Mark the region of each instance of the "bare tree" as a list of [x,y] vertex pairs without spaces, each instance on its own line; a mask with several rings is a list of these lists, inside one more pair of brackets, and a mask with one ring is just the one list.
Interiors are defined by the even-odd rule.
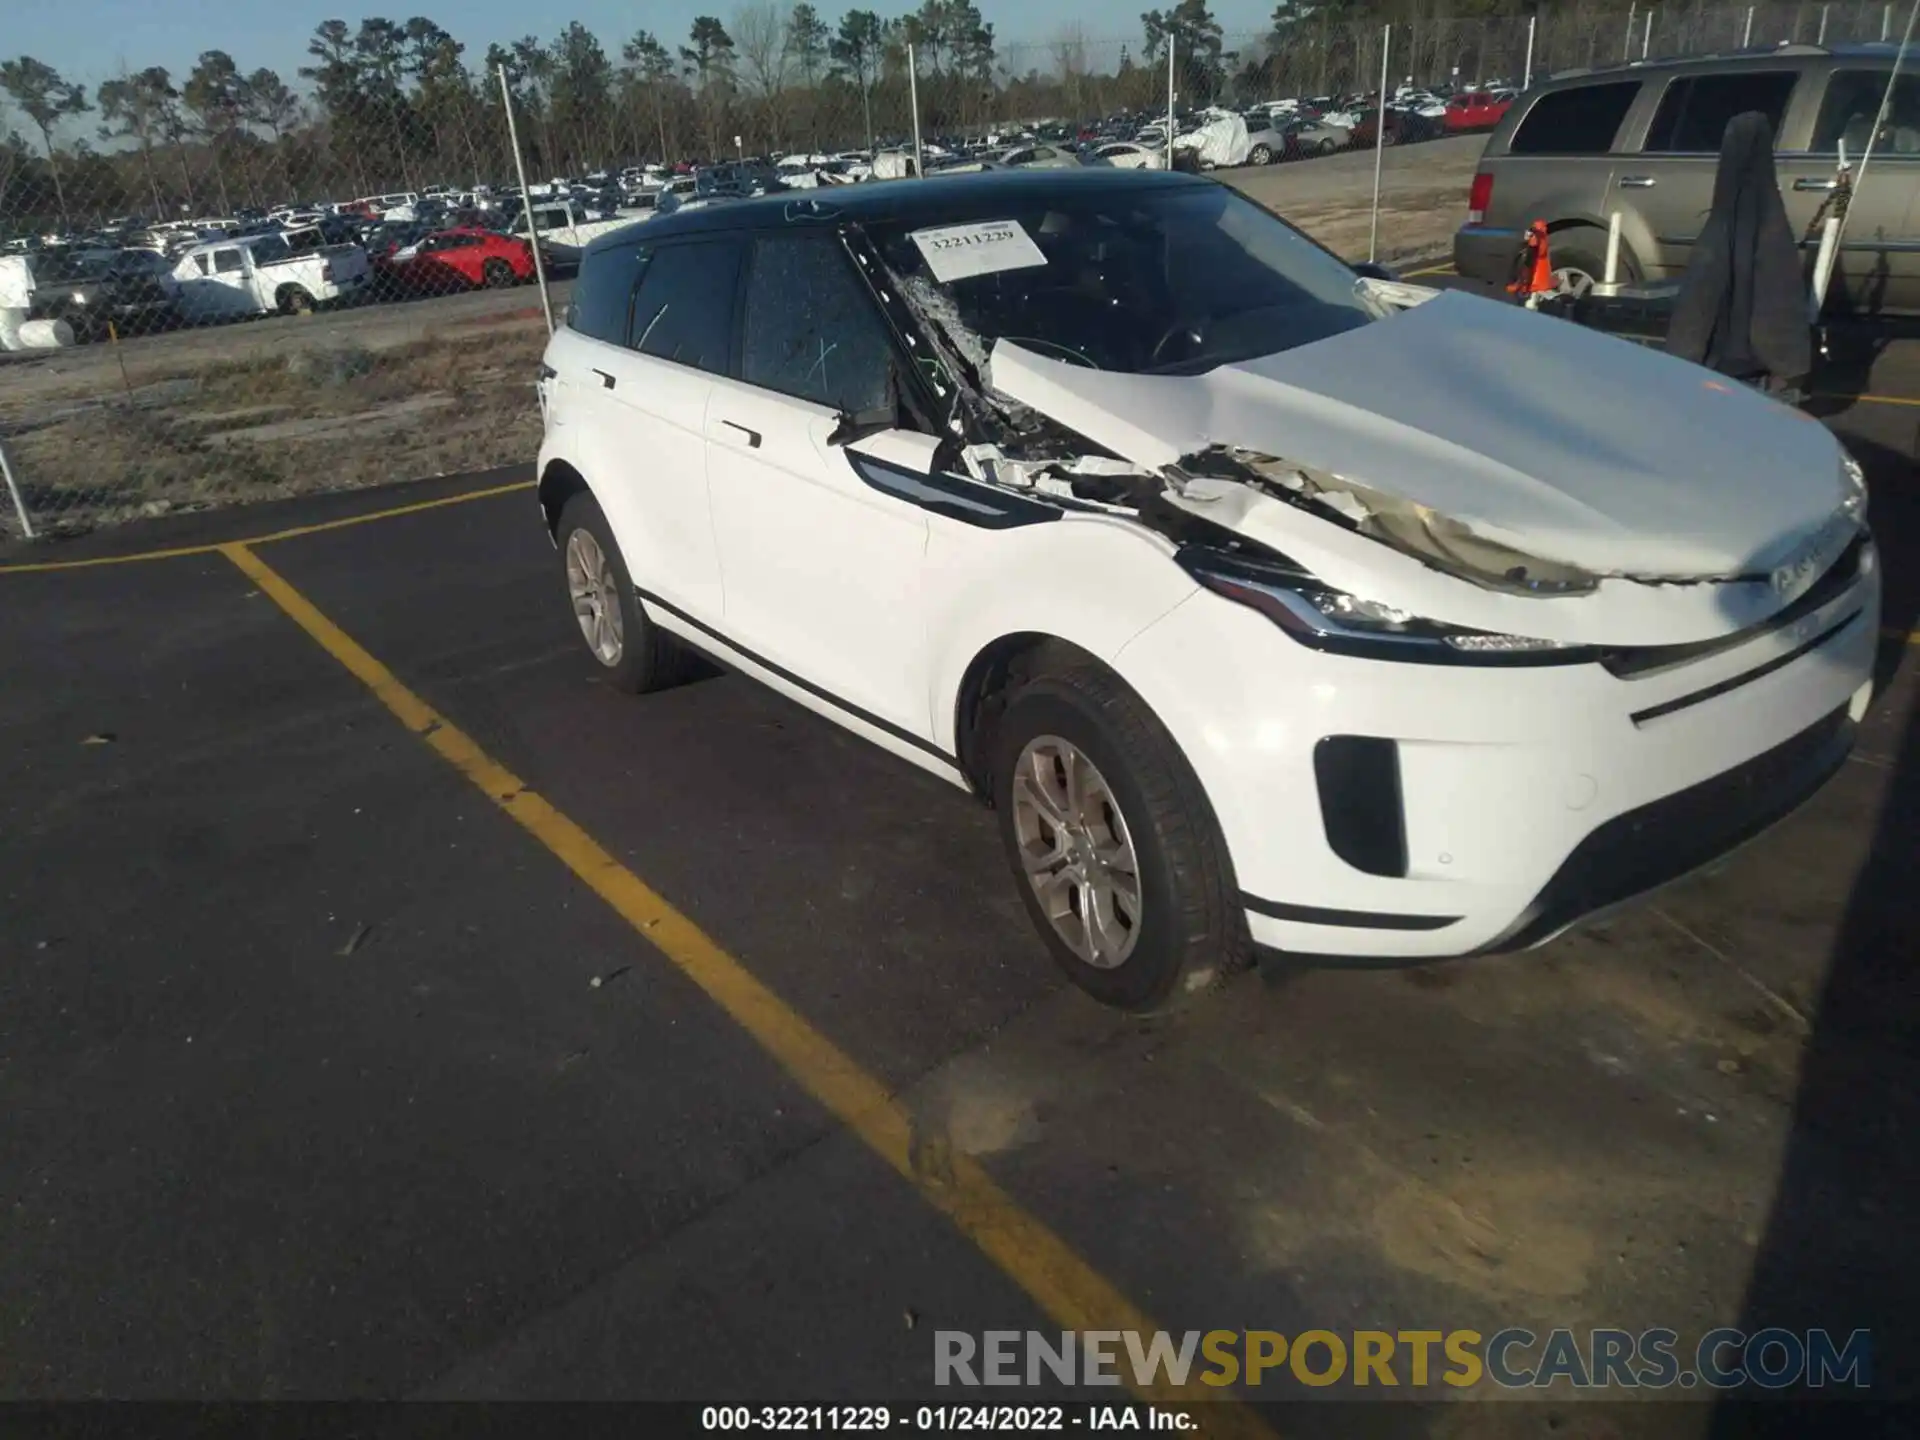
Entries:
[[758,98],[771,136],[772,148],[781,148],[783,98],[789,70],[786,23],[771,0],[757,0],[736,10],[729,30],[742,63],[743,77],[751,93]]
[[53,130],[63,118],[80,114],[91,108],[83,86],[69,83],[52,67],[30,56],[23,56],[15,60],[0,62],[0,86],[41,132],[63,227],[68,223],[67,210],[58,161],[52,138]]

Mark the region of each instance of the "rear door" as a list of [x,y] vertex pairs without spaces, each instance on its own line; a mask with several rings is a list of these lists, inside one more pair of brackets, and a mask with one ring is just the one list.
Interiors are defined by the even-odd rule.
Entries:
[[1510,240],[1516,251],[1527,226],[1536,218],[1552,222],[1574,221],[1605,227],[1607,199],[1614,168],[1613,146],[1642,87],[1640,76],[1550,89],[1534,98],[1505,139],[1505,154],[1490,153],[1481,168],[1493,177],[1481,233],[1492,231]]
[[1620,156],[1608,205],[1640,218],[1645,228],[1636,230],[1635,251],[1656,275],[1676,275],[1683,269],[1709,213],[1722,140],[1729,120],[1750,110],[1764,113],[1778,137],[1802,70],[1788,63],[1776,68],[1743,67],[1714,73],[1676,75],[1665,82],[1638,153]]
[[1804,149],[1779,156],[1780,183],[1792,222],[1810,256],[1819,242],[1819,222],[1832,195],[1842,146],[1855,176],[1871,136],[1874,143],[1867,170],[1851,197],[1841,253],[1829,289],[1829,313],[1920,313],[1920,76],[1902,75],[1894,87],[1886,125],[1873,137],[1873,127],[1886,91],[1891,69],[1841,63],[1811,80],[1821,93],[1808,97]]
[[725,591],[725,633],[739,646],[789,673],[840,710],[894,735],[930,735],[921,590],[927,535],[926,514],[909,501],[869,485],[834,438],[845,417],[889,415],[893,350],[885,324],[836,235],[816,233],[758,237],[744,293],[739,379],[716,381],[707,414],[711,495]]
[[596,252],[585,264],[569,307],[567,330],[582,340],[555,363],[563,424],[584,416],[575,444],[590,482],[615,531],[634,584],[649,596],[710,625],[719,621],[722,605],[718,562],[709,507],[703,422],[714,379],[730,364],[734,306],[742,243],[728,234],[655,247],[624,247]]

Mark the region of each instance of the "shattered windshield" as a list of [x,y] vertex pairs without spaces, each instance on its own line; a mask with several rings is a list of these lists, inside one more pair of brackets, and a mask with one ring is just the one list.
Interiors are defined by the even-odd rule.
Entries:
[[919,297],[951,347],[980,355],[996,340],[1008,339],[1055,359],[1105,371],[1193,375],[1224,364],[1289,350],[1385,317],[1385,311],[1363,296],[1352,270],[1225,186],[1022,198],[938,225],[875,224],[868,231],[909,298]]

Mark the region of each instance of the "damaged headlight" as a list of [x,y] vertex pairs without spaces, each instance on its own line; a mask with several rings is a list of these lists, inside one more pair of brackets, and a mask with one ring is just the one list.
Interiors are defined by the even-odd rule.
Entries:
[[1175,557],[1198,582],[1214,592],[1261,613],[1302,644],[1332,652],[1423,663],[1546,664],[1579,663],[1599,658],[1598,647],[1474,630],[1442,624],[1384,604],[1333,589],[1314,578],[1195,549],[1182,551]]

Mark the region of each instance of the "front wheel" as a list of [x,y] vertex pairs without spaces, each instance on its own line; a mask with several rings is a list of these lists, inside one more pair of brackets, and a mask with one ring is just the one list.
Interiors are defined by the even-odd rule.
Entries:
[[1257,166],[1266,166],[1272,161],[1272,150],[1266,145],[1262,144],[1252,148],[1247,158],[1250,165]]
[[1317,153],[1322,156],[1330,155],[1338,148],[1334,139],[1330,137],[1324,137],[1318,142]]
[[483,284],[488,288],[508,288],[515,284],[516,277],[512,267],[509,263],[496,257],[486,261],[482,269]]
[[632,695],[665,688],[684,679],[689,667],[689,653],[651,623],[642,610],[611,529],[592,493],[581,491],[566,502],[556,533],[568,597],[585,643],[613,688]]
[[1112,673],[1092,663],[1045,672],[1018,688],[996,726],[993,796],[1010,865],[1030,917],[1054,958],[1075,984],[1103,1003],[1132,1012],[1159,1011],[1206,990],[1251,960],[1251,944],[1226,848],[1206,795],[1178,746],[1141,699]]

